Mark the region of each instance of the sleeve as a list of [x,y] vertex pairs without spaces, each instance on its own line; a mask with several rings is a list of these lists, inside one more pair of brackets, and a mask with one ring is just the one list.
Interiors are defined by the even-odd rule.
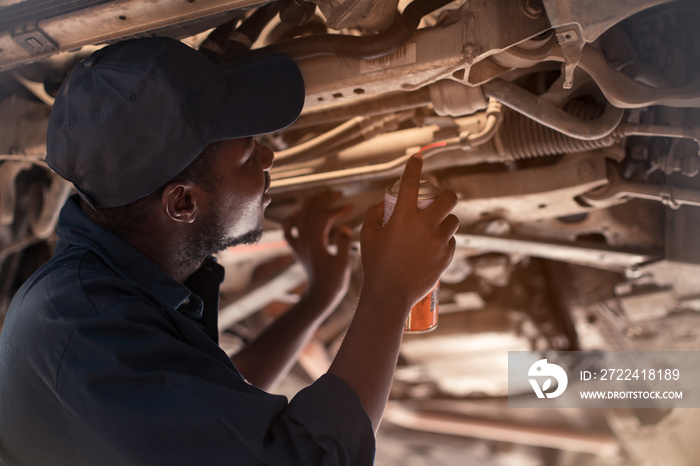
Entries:
[[63,356],[55,387],[62,403],[79,464],[124,465],[292,465],[368,465],[373,463],[375,445],[371,423],[354,391],[339,377],[328,374],[297,394],[289,403],[283,396],[269,394],[247,383],[232,365],[227,365],[220,357],[184,341],[178,324],[161,311],[140,303],[120,305],[82,323],[72,336]]

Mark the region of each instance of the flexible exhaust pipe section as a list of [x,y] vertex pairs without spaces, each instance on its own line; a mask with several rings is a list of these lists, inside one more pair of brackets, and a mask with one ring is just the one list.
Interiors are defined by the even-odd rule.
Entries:
[[602,139],[613,133],[622,120],[624,110],[608,105],[603,114],[598,119],[590,121],[583,120],[569,113],[512,83],[501,79],[495,79],[482,85],[486,96],[497,100],[506,106],[545,126],[572,138],[589,141]]
[[[510,109],[505,109],[503,122],[496,138],[496,147],[500,156],[505,160],[518,160],[563,154],[592,151],[613,146],[621,139],[620,126],[609,135],[599,139],[589,140],[576,139],[542,125],[523,115]],[[603,109],[598,106],[594,106],[574,101],[567,105],[567,113],[579,118],[582,124],[600,117]]]

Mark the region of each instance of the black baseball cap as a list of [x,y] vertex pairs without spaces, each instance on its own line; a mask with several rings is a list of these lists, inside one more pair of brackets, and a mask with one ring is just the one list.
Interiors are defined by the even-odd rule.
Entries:
[[284,56],[274,56],[238,64],[218,65],[194,49],[174,39],[160,37],[124,41],[98,50],[76,66],[61,86],[48,122],[46,160],[50,168],[74,185],[85,200],[95,208],[122,206],[144,197],[160,188],[182,171],[212,142],[259,135],[283,129],[294,122],[302,110],[305,95],[302,75],[293,60]]

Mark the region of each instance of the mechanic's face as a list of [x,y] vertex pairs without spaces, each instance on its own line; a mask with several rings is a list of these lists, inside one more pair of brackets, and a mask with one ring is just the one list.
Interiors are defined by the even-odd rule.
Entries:
[[267,192],[270,182],[268,171],[273,163],[273,152],[267,147],[260,145],[252,138],[225,140],[219,143],[214,154],[218,181],[215,192],[208,196],[208,212],[202,220],[202,228],[191,237],[190,246],[206,256],[238,244],[249,244],[259,241],[262,231],[264,210],[271,200]]

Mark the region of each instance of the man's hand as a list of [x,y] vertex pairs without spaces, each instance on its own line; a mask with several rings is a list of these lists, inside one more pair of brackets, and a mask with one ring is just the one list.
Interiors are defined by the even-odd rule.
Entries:
[[350,276],[349,258],[350,234],[348,227],[340,227],[333,236],[338,249],[336,255],[328,252],[329,238],[334,222],[347,211],[346,207],[332,209],[329,204],[338,197],[327,193],[323,197],[317,196],[306,202],[302,209],[285,223],[285,233],[287,240],[305,269],[309,279],[309,286],[299,302],[280,317],[252,342],[232,358],[241,373],[253,384],[265,390],[273,388],[288,372],[296,361],[300,352],[307,344],[324,319],[333,311],[347,292]]
[[[331,310],[337,306],[347,292],[350,280],[350,229],[346,226],[337,227],[331,241],[330,235],[336,220],[350,210],[350,206],[331,208],[331,203],[339,197],[339,193],[325,193],[311,198],[305,202],[301,210],[291,217],[284,225],[285,235],[297,258],[304,268],[309,282],[304,298]],[[337,252],[333,255],[327,250],[331,242],[336,244]]]
[[450,214],[457,202],[457,197],[452,191],[446,191],[439,195],[428,208],[419,211],[417,202],[422,164],[421,156],[414,156],[409,159],[402,177],[396,206],[388,223],[383,226],[383,204],[377,205],[370,209],[366,217],[361,234],[362,258],[365,280],[365,288],[375,293],[391,296],[395,299],[405,301],[409,308],[428,294],[452,259],[455,247],[454,235],[459,227],[459,222],[456,216]]

